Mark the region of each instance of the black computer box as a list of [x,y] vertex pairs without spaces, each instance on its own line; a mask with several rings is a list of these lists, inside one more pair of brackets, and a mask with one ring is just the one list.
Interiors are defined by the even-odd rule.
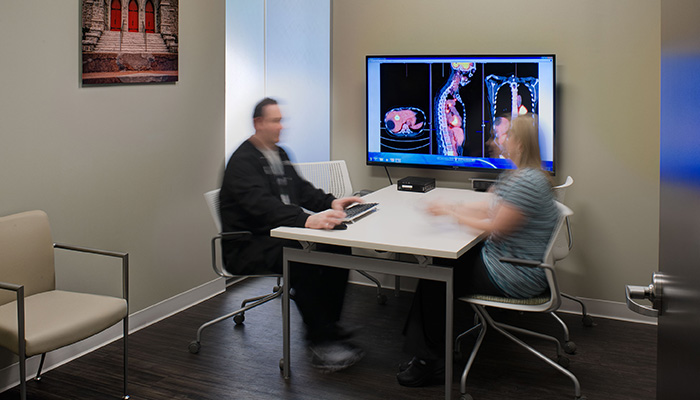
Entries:
[[431,178],[415,177],[410,176],[398,180],[397,185],[397,189],[403,191],[424,192],[428,192],[436,187],[435,179]]

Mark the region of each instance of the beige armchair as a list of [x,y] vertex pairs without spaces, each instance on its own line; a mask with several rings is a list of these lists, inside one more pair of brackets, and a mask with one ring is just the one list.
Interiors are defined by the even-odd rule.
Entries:
[[[19,356],[20,378],[20,395],[22,400],[26,399],[26,358],[41,354],[36,380],[40,380],[42,367],[47,352],[81,341],[123,321],[124,369],[123,398],[127,400],[128,320],[128,254],[57,244],[53,243],[47,215],[42,211],[30,211],[0,218],[0,290],[0,317],[0,346],[6,348]],[[56,290],[55,285],[54,248],[122,258],[123,298]],[[9,294],[4,290],[16,292]]]

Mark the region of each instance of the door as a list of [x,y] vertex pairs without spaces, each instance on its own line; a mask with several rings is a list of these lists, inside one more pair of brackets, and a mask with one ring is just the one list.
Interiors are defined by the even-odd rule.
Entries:
[[138,5],[135,0],[131,0],[129,4],[128,13],[128,32],[138,32]]
[[121,4],[120,0],[112,0],[111,4],[110,21],[110,30],[117,31],[121,30],[121,23],[122,25],[121,16]]
[[661,128],[660,247],[660,269],[664,275],[663,301],[658,323],[657,400],[686,399],[700,399],[700,387],[696,382],[700,374],[700,255],[700,110],[697,105],[700,94],[700,27],[695,19],[687,17],[700,15],[700,3],[695,0],[661,0]]
[[155,18],[154,7],[152,1],[148,0],[145,7],[145,31],[148,33],[155,33]]
[[[695,0],[661,0],[661,103],[660,146],[660,216],[659,273],[646,291],[655,301],[654,308],[658,309],[657,379],[657,400],[700,399],[700,385],[696,382],[700,374],[700,113],[698,102],[700,95],[700,26],[693,16],[700,15],[700,3]],[[639,298],[644,288],[637,288]]]

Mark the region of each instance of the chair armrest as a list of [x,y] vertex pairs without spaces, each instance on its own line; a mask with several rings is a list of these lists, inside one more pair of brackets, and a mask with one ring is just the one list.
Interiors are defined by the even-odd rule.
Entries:
[[23,288],[23,285],[11,284],[13,283],[0,282],[0,289],[15,291],[18,291]]
[[532,268],[541,268],[553,270],[552,266],[541,262],[536,260],[531,260],[512,258],[504,257],[499,259],[499,261],[504,262],[510,263],[516,265]]
[[129,254],[124,252],[117,252],[71,245],[58,243],[54,243],[54,248],[86,253],[105,256],[118,258],[122,258],[122,281],[123,297],[127,302],[127,313],[128,315],[129,291],[129,276],[128,272],[129,268]]
[[499,259],[499,261],[527,267],[532,268],[541,268],[549,271],[550,272],[545,271],[547,278],[550,292],[555,300],[556,304],[555,310],[559,307],[560,301],[560,297],[558,285],[556,278],[556,274],[553,266],[545,263],[534,260],[527,260],[523,259],[511,258],[504,257]]
[[220,238],[223,240],[239,240],[248,238],[252,236],[252,232],[248,231],[236,231],[232,232],[222,232],[214,238]]
[[234,231],[230,232],[222,232],[211,239],[211,253],[212,267],[215,273],[220,276],[225,278],[230,276],[223,268],[218,266],[217,260],[216,243],[217,240],[221,241],[225,240],[229,241],[233,241],[246,239],[252,236],[252,232],[248,231]]

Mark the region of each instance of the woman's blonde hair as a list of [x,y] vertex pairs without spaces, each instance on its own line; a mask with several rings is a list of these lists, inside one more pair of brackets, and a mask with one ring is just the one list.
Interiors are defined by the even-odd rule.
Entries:
[[526,114],[517,117],[512,120],[508,136],[508,141],[514,141],[519,150],[518,154],[511,154],[512,160],[519,168],[541,168],[541,161],[538,137],[538,120],[536,114]]
[[512,119],[510,129],[508,133],[508,140],[514,140],[520,151],[515,158],[511,153],[511,159],[519,169],[526,168],[531,168],[541,170],[548,178],[551,183],[551,178],[548,173],[542,170],[542,163],[540,154],[539,139],[538,118],[536,114],[527,113]]

